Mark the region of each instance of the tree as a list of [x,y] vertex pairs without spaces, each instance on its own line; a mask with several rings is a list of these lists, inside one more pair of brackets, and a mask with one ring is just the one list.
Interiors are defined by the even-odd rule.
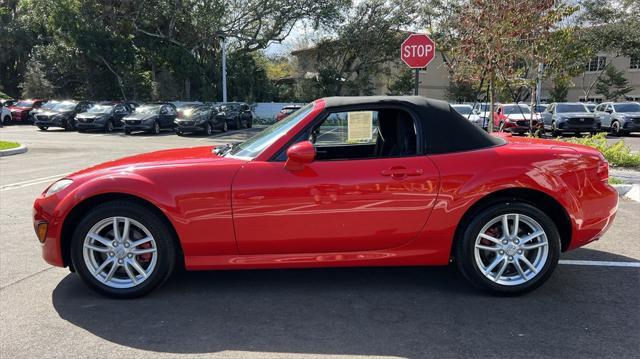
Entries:
[[55,92],[54,86],[52,84],[47,78],[42,64],[36,60],[31,59],[27,65],[27,70],[24,75],[24,80],[19,86],[22,90],[22,98],[38,98],[47,99],[53,97]]
[[553,82],[553,87],[549,94],[551,102],[565,102],[568,94],[569,84],[569,80],[564,77],[556,77]]
[[400,72],[393,77],[387,87],[387,95],[408,95],[412,94],[415,86],[414,81],[414,73],[411,69],[403,68]]
[[[450,49],[450,65],[454,74],[454,80],[470,81],[481,84],[486,78],[489,88],[489,101],[493,107],[496,85],[502,86],[514,95],[519,88],[532,89],[535,85],[535,76],[530,75],[531,69],[537,68],[538,64],[549,62],[549,58],[554,56],[554,49],[549,46],[548,40],[557,23],[575,10],[575,8],[552,0],[533,0],[523,1],[501,0],[471,0],[456,10],[448,25],[451,26],[449,42],[446,47]],[[492,130],[493,121],[490,121],[488,130]]]
[[624,72],[616,70],[612,65],[608,65],[604,76],[600,78],[596,85],[596,93],[604,96],[605,100],[612,101],[616,101],[624,97],[628,93],[633,90],[633,87],[629,86],[629,81],[624,76]]

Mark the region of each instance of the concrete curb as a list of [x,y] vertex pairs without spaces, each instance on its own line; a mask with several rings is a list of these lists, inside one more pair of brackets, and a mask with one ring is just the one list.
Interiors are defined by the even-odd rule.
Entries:
[[24,145],[20,145],[19,147],[15,148],[8,149],[4,150],[0,150],[0,157],[18,154],[24,153],[28,151],[28,147]]
[[635,201],[640,203],[640,184],[636,183],[637,184],[614,184],[613,186],[618,192],[621,197]]

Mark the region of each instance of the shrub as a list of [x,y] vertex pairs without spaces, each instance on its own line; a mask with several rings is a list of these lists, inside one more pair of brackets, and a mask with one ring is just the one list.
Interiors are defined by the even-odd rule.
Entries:
[[633,153],[628,146],[621,140],[613,144],[608,144],[606,138],[606,133],[602,132],[592,136],[573,138],[559,138],[559,140],[567,142],[585,145],[593,147],[599,150],[607,160],[611,166],[624,167],[640,167],[640,153]]

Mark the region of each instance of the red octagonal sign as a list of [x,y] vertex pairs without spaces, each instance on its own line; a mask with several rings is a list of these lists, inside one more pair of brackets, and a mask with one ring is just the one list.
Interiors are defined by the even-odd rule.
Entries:
[[401,59],[411,68],[424,68],[431,62],[435,54],[435,44],[426,34],[412,34],[401,44]]

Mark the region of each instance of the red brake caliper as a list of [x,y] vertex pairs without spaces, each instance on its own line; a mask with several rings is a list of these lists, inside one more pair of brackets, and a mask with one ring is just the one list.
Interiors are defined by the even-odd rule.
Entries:
[[[152,253],[144,253],[146,254],[141,254],[136,256],[137,261],[140,263],[149,263],[152,257]],[[151,243],[147,242],[142,244],[137,248],[144,249],[151,248]]]

